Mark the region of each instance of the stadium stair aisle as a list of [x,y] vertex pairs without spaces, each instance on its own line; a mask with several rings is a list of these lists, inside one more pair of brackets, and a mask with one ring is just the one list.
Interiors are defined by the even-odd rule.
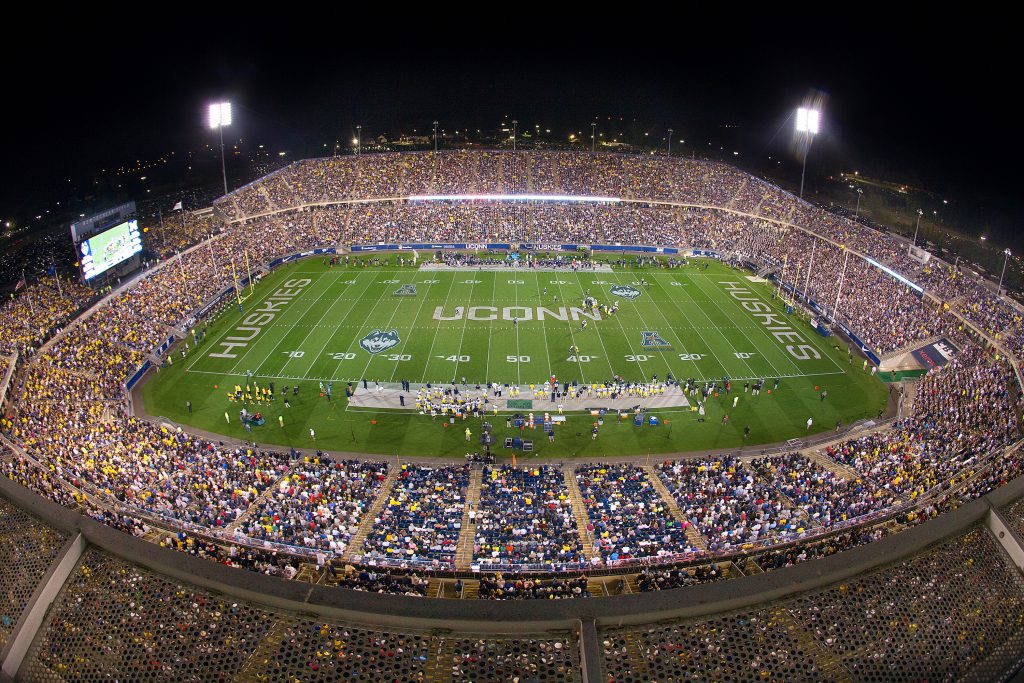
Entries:
[[783,220],[788,223],[793,223],[794,221],[797,205],[799,204],[793,203]]
[[[468,174],[470,179],[472,193],[483,193],[488,186],[482,178],[480,173],[482,156],[478,155],[471,155],[470,160],[471,168]],[[478,238],[478,235],[473,235],[474,240]]]
[[654,681],[648,659],[644,652],[643,644],[640,643],[636,631],[630,630],[625,633],[626,647],[631,664],[630,669],[633,674],[644,680]]
[[473,560],[475,541],[475,520],[471,521],[470,512],[478,509],[483,471],[482,467],[475,466],[471,471],[469,483],[467,487],[466,500],[456,553],[455,564],[456,569],[462,571],[469,570]]
[[257,183],[256,187],[258,191],[266,200],[270,210],[274,210],[278,208],[273,201],[273,200],[266,188],[266,183]]
[[812,462],[831,471],[835,474],[839,475],[847,479],[860,479],[865,477],[849,466],[838,463],[824,454],[821,449],[825,447],[816,447],[813,449],[808,449],[802,452],[805,457]]
[[230,199],[230,203],[234,210],[230,215],[241,216],[245,215],[245,212],[243,212],[238,204],[237,199],[237,195],[227,195]]
[[322,575],[317,566],[312,563],[301,563],[298,571],[293,578],[293,580],[315,584],[321,583],[320,582]]
[[430,648],[430,655],[425,667],[426,674],[423,679],[424,683],[447,683],[453,680],[452,668],[453,664],[454,650],[452,639],[441,636],[434,638]]
[[[349,228],[352,216],[356,205],[354,204],[348,204],[342,223],[342,230],[341,235],[343,236],[351,234]],[[340,240],[336,249],[340,254],[344,245]]]
[[602,577],[598,578],[588,578],[587,589],[592,597],[603,597],[613,595],[614,589],[608,585],[610,581],[618,581],[619,577]]
[[642,468],[652,485],[662,498],[673,517],[682,524],[686,524],[685,531],[687,538],[692,545],[702,551],[707,551],[707,541],[700,533],[696,527],[685,518],[676,501],[665,486],[658,475],[655,466],[647,465]]
[[225,527],[225,530],[233,532],[241,526],[250,516],[252,512],[260,508],[261,503],[268,499],[278,488],[282,480],[289,474],[290,470],[286,470],[269,486],[257,497],[253,499],[239,517]]
[[727,204],[727,208],[735,209],[737,200],[741,198],[746,187],[749,183],[748,178],[743,178],[736,192]]
[[286,634],[293,624],[290,618],[279,618],[263,638],[235,676],[234,681],[249,681],[266,680],[266,673],[271,656],[280,646]]
[[575,476],[574,468],[570,468],[568,472],[565,472],[563,477],[569,496],[574,517],[577,524],[577,529],[583,544],[583,554],[588,561],[592,562],[595,556],[595,540],[592,532],[588,530],[589,520]]
[[[743,575],[751,575],[764,573],[764,571],[752,556],[746,559],[743,565],[743,569],[740,573]],[[734,562],[732,566],[736,566]]]
[[170,532],[158,527],[151,527],[141,538],[145,541],[152,543],[158,544],[163,537],[169,535],[174,535]]
[[901,409],[901,415],[904,416],[912,415],[917,391],[918,381],[905,381],[900,383],[903,391],[903,403]]
[[380,488],[377,498],[364,515],[356,532],[352,537],[345,551],[340,558],[347,562],[351,562],[353,557],[360,555],[367,536],[381,511],[390,499],[393,487],[401,467],[389,467],[388,473]]
[[776,608],[771,611],[772,617],[778,621],[809,656],[817,663],[823,678],[841,683],[849,683],[853,680],[850,673],[838,658],[829,650],[805,627],[784,608]]
[[[405,163],[399,163],[397,169],[397,175],[395,183],[396,192],[396,196],[405,196],[412,193],[407,186],[408,168],[410,167]],[[363,167],[360,163],[358,173],[361,175]]]
[[769,484],[770,487],[775,490],[781,502],[793,512],[796,519],[807,521],[807,527],[816,527],[820,525],[807,514],[806,510],[800,507],[776,485]]

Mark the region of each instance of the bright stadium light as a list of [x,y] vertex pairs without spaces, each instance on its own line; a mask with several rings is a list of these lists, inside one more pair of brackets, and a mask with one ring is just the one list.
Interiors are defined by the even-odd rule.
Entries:
[[801,132],[808,133],[815,136],[819,131],[820,113],[819,111],[802,107],[797,110],[796,128],[797,132]]
[[227,102],[223,103],[217,103],[209,105],[209,128],[214,129],[230,125],[232,120],[231,104]]
[[220,145],[222,165],[222,171],[224,190],[225,196],[228,192],[228,188],[226,176],[226,169],[223,136],[223,128],[230,125],[232,121],[232,111],[230,102],[223,102],[209,105],[209,114],[208,119],[210,128],[218,130],[220,139]]
[[819,133],[820,125],[820,111],[804,107],[800,107],[797,111],[796,116],[796,133],[804,135],[804,150],[800,189],[800,198],[803,198],[804,184],[807,157],[812,139],[815,135]]

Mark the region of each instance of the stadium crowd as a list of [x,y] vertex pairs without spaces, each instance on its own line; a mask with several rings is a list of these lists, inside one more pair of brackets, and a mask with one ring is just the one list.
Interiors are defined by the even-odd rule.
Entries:
[[546,464],[527,468],[488,466],[484,468],[478,508],[475,512],[475,563],[485,570],[492,565],[511,566],[527,565],[536,570],[544,568],[561,568],[586,564],[582,544],[561,469]]
[[[728,253],[779,273],[837,316],[877,352],[885,353],[937,335],[961,340],[961,353],[919,382],[912,414],[887,430],[853,438],[827,449],[825,455],[860,475],[848,478],[798,453],[747,462],[732,457],[664,463],[655,470],[683,514],[677,520],[643,468],[630,464],[585,464],[570,472],[549,466],[485,468],[479,508],[468,511],[474,520],[473,557],[482,569],[524,566],[577,567],[584,561],[583,539],[592,534],[598,563],[613,565],[773,543],[846,526],[866,516],[929,497],[953,481],[964,485],[964,495],[980,494],[1019,474],[1020,458],[995,458],[1018,435],[1019,391],[1012,368],[998,352],[963,343],[966,334],[955,311],[1016,355],[1024,348],[1024,326],[1015,308],[949,267],[917,263],[895,242],[864,227],[796,201],[780,190],[722,164],[608,155],[486,152],[353,157],[299,162],[228,196],[216,206],[220,214],[239,221],[185,254],[178,251],[207,234],[203,223],[169,234],[162,264],[67,328],[17,379],[18,403],[1,428],[41,466],[8,454],[5,475],[136,536],[147,532],[147,518],[335,555],[344,554],[378,496],[388,496],[359,549],[358,560],[366,565],[435,570],[453,568],[466,506],[470,467],[401,465],[391,490],[382,489],[390,469],[384,463],[303,459],[244,445],[227,445],[130,416],[124,404],[124,381],[173,334],[181,338],[193,311],[230,285],[247,260],[257,266],[284,255],[323,246],[364,241],[558,240],[685,245]],[[0,355],[36,348],[96,296],[88,287],[50,277],[33,283],[0,306]],[[580,194],[680,202],[729,210],[604,203],[386,202],[339,207],[320,205],[349,198],[389,198],[419,194],[499,191]],[[163,540],[167,546],[262,571],[287,573],[292,561],[242,549],[239,556],[184,532]],[[391,572],[348,572],[340,585],[423,594],[419,574],[397,582]],[[775,566],[862,542],[871,532],[844,531],[831,542],[764,558]],[[487,591],[546,598],[576,593],[577,585],[518,585],[496,576]],[[937,304],[853,253],[853,249],[899,271],[948,304]],[[566,489],[566,476],[572,476],[581,493],[588,528],[579,530]],[[660,587],[715,577],[666,574],[647,577],[644,584]],[[629,393],[635,389],[612,383],[597,390]],[[933,515],[928,503],[907,522]],[[708,541],[706,551],[693,541],[698,532]],[[792,226],[812,226],[818,238]]]
[[367,564],[440,569],[453,569],[462,524],[465,505],[465,494],[469,481],[469,466],[429,467],[431,466],[402,465],[387,504],[375,520],[361,550],[361,561]]

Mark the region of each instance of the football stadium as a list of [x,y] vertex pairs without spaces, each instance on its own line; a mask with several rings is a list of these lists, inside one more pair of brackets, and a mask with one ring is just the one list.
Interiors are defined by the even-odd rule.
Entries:
[[[802,195],[726,161],[637,149],[527,145],[518,131],[495,144],[437,148],[437,122],[424,149],[340,154],[289,159],[233,190],[221,155],[224,187],[206,203],[149,216],[133,201],[82,214],[69,224],[78,278],[51,270],[17,280],[0,313],[0,681],[533,681],[556,682],[1021,680],[1024,655],[1024,466],[1020,449],[1024,307],[952,252],[933,253],[909,238]],[[800,108],[796,131],[808,139],[819,132],[819,111]],[[221,135],[232,122],[230,104],[210,106],[209,127]]]

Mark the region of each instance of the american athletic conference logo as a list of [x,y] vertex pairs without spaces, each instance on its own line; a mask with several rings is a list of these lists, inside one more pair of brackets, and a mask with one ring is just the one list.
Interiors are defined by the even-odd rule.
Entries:
[[637,298],[642,294],[641,290],[629,285],[617,285],[610,288],[610,293],[614,296],[623,298],[629,300],[633,300]]
[[672,349],[671,344],[656,331],[642,331],[642,338],[641,342],[643,347],[648,348],[663,348]]
[[378,329],[368,334],[359,341],[359,346],[372,355],[375,355],[388,350],[396,346],[401,342],[397,330],[393,329],[389,332],[383,332]]

